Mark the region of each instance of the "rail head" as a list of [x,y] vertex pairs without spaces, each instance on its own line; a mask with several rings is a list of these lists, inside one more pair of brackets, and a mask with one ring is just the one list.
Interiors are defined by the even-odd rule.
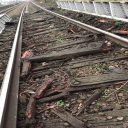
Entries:
[[15,37],[13,43],[12,49],[10,55],[8,63],[5,74],[2,85],[0,93],[0,128],[3,128],[3,122],[5,117],[5,113],[7,106],[7,102],[8,98],[9,90],[11,87],[11,80],[13,72],[14,65],[16,52],[17,51],[17,47],[19,35],[22,23],[22,18],[24,13],[25,7],[24,7],[21,13],[21,16],[20,16],[16,32]]
[[67,17],[51,11],[46,9],[47,8],[42,7],[39,5],[31,1],[32,4],[38,7],[44,11],[50,14],[60,18],[71,23],[80,27],[86,30],[90,31],[94,33],[99,33],[105,35],[107,39],[108,39],[122,46],[123,47],[128,48],[128,39],[122,37],[112,33],[108,32],[92,26],[81,22]]

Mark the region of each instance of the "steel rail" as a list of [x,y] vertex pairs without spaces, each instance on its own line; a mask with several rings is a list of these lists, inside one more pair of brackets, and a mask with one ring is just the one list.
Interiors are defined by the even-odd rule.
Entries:
[[84,29],[94,33],[101,34],[105,35],[106,38],[122,46],[123,47],[128,48],[128,39],[122,37],[112,33],[108,32],[92,26],[81,22],[67,17],[51,11],[46,9],[46,8],[43,7],[33,2],[31,2],[32,4],[38,7],[47,13],[51,14],[52,15],[60,18],[71,23],[80,27]]
[[[17,107],[18,101],[18,88],[19,76],[18,76],[20,72],[19,70],[21,69],[19,67],[20,61],[19,57],[20,59],[21,39],[21,32],[23,22],[23,18],[25,7],[24,7],[21,13],[21,15],[19,19],[19,21],[16,32],[14,40],[8,63],[5,74],[1,89],[0,94],[0,128],[15,128],[16,126]],[[14,90],[16,92],[13,92]],[[11,90],[12,92],[10,92]],[[11,107],[10,105],[11,103]],[[9,117],[11,118],[8,118]]]

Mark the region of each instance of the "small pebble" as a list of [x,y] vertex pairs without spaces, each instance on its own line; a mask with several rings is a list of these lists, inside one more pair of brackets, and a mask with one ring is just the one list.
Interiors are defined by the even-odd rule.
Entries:
[[114,117],[111,116],[107,116],[107,119],[110,120]]
[[78,107],[78,111],[82,106],[82,103],[80,103]]
[[123,117],[117,117],[118,122],[119,121],[121,121],[125,118]]
[[43,62],[42,65],[43,66],[47,65],[47,63],[45,62]]
[[92,102],[92,105],[96,104],[94,103],[96,102]]
[[78,82],[74,82],[75,85],[78,85],[80,83]]
[[38,82],[40,79],[38,78],[34,81]]
[[111,42],[107,42],[107,46],[109,47],[113,45],[112,44]]
[[118,96],[123,97],[123,93],[119,93]]
[[46,120],[48,118],[44,117],[43,116],[43,120]]
[[69,123],[65,122],[64,125],[65,126],[69,126]]
[[128,54],[128,51],[125,51],[125,54]]
[[64,106],[68,107],[70,106],[70,105],[69,103]]
[[124,48],[119,49],[122,51],[120,52],[125,52],[126,49]]
[[111,70],[116,69],[114,68],[116,67],[112,66],[107,67],[110,69],[108,70]]
[[107,39],[105,42],[106,43],[108,43]]

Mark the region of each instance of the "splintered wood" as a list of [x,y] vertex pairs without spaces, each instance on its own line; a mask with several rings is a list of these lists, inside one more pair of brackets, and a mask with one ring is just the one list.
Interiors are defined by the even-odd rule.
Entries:
[[97,75],[93,76],[90,76],[79,78],[74,79],[78,82],[79,82],[79,85],[75,84],[77,85],[74,84],[74,86],[78,86],[82,85],[80,86],[85,85],[92,85],[96,84],[94,85],[99,84],[112,83],[120,81],[124,81],[128,80],[128,73],[124,72],[125,73],[121,72],[123,73],[118,73],[114,74],[116,73],[111,73],[99,75],[95,76]]
[[98,89],[86,102],[85,100],[82,106],[79,110],[77,114],[78,115],[81,113],[91,105],[92,103],[93,102],[99,98],[104,91],[106,89],[104,88],[100,89]]
[[21,76],[24,77],[27,75],[28,75],[29,72],[31,68],[31,62],[27,59],[33,56],[33,52],[30,50],[27,51],[25,51],[22,56],[21,59],[23,60],[23,64],[22,69]]
[[52,83],[53,79],[48,77],[49,76],[45,76],[44,82],[41,83],[43,84],[39,87],[37,89],[35,93],[35,98],[38,99],[42,97],[42,95],[43,97],[45,93],[51,83]]
[[68,97],[69,93],[65,92],[62,92],[62,93],[55,95],[43,98],[38,101],[40,103],[51,102],[52,101],[61,99],[66,98]]
[[106,48],[106,45],[104,48],[102,44],[99,44],[95,46],[89,46],[86,48],[76,49],[72,50],[68,50],[65,52],[66,51],[62,52],[53,54],[38,56],[32,57],[28,59],[33,62],[36,61],[36,62],[39,61],[37,62],[42,61],[49,61],[62,59],[67,58],[77,57],[81,56],[90,55],[103,52],[105,51],[109,51],[112,49],[110,48]]
[[26,115],[27,118],[30,119],[34,117],[34,115],[35,111],[34,113],[35,109],[36,99],[35,100],[34,95],[32,95],[29,100],[29,102],[27,106]]
[[58,116],[63,120],[68,122],[69,123],[75,128],[86,128],[86,124],[80,120],[73,116],[69,113],[66,111],[62,109],[52,109],[51,111]]
[[35,109],[36,101],[36,100],[42,97],[44,97],[42,96],[46,93],[45,92],[50,84],[52,83],[53,79],[48,76],[45,76],[45,79],[43,81],[41,86],[37,88],[36,92],[34,93],[36,94],[34,94],[30,97],[29,102],[27,106],[26,113],[26,117],[27,117],[26,122],[27,126],[29,124],[32,124],[35,118],[35,111],[36,107]]

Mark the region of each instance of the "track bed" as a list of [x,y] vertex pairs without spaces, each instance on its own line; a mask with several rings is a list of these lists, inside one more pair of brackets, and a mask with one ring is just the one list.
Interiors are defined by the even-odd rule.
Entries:
[[[94,128],[126,128],[128,119],[128,104],[127,100],[128,94],[127,79],[128,81],[128,50],[118,45],[114,42],[107,40],[104,35],[100,34],[92,33],[70,23],[48,14],[41,10],[37,12],[35,8],[34,13],[24,15],[23,30],[22,55],[22,60],[20,80],[19,100],[18,111],[18,119],[17,128],[23,128],[27,127],[34,128],[87,128],[85,127]],[[33,7],[30,3],[29,10],[33,9]]]

